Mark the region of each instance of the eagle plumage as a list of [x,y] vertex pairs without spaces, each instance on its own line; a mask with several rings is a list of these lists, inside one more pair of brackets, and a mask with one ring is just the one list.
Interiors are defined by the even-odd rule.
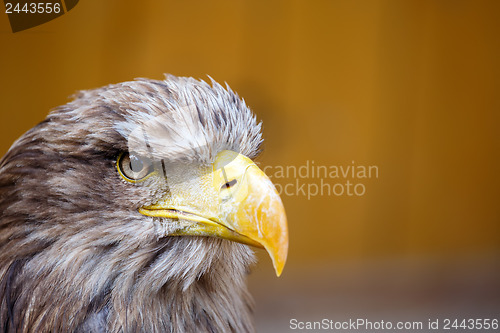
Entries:
[[[253,251],[246,244],[263,246],[271,255],[279,247],[281,252],[271,256],[276,267],[283,266],[287,243],[286,221],[282,215],[281,228],[273,238],[281,237],[280,246],[274,246],[253,232],[240,232],[233,222],[242,212],[220,213],[240,204],[226,204],[233,199],[214,190],[239,192],[238,186],[251,176],[247,171],[212,187],[218,169],[210,166],[222,155],[251,165],[250,159],[257,155],[262,142],[261,127],[248,107],[229,87],[224,88],[212,80],[212,84],[190,78],[168,76],[164,81],[141,79],[78,93],[73,101],[52,111],[47,118],[17,140],[0,162],[0,329],[7,332],[253,332],[251,298],[246,287],[246,276],[254,258]],[[259,220],[272,210],[273,205],[260,208]]]

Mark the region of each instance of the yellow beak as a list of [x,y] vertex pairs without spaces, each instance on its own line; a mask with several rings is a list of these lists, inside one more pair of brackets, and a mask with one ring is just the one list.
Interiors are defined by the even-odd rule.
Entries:
[[[211,168],[201,174],[198,185],[177,184],[173,191],[161,201],[153,205],[141,207],[138,211],[147,216],[186,220],[190,222],[183,228],[172,235],[178,236],[208,236],[217,237],[250,245],[265,248],[272,260],[277,276],[280,276],[286,261],[288,249],[288,232],[287,221],[283,204],[274,186],[268,177],[248,158],[240,154],[230,151],[223,151],[217,155],[216,159]],[[194,197],[192,191],[198,192]]]

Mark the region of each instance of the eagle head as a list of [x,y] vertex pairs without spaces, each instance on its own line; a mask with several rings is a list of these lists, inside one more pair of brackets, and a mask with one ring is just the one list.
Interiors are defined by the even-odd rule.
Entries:
[[246,275],[254,257],[249,245],[266,249],[279,276],[286,261],[288,242],[287,224],[283,206],[278,194],[271,182],[252,160],[258,153],[262,142],[261,125],[244,102],[228,87],[224,88],[213,80],[211,84],[190,78],[168,76],[162,81],[141,79],[81,92],[71,102],[52,111],[45,120],[19,138],[0,162],[0,327],[6,332],[240,332],[253,330],[251,315],[252,303],[245,285]]

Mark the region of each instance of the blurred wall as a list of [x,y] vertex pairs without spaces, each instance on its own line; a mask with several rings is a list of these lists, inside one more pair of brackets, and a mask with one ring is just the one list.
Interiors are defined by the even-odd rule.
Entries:
[[[12,34],[5,14],[0,15],[1,116],[0,129],[0,154],[4,154],[15,139],[45,117],[50,109],[66,102],[76,91],[141,77],[160,79],[166,73],[206,79],[208,74],[218,81],[227,81],[246,101],[264,123],[265,151],[260,159],[261,166],[273,166],[271,178],[282,187],[297,180],[276,175],[277,166],[300,166],[312,163],[329,167],[355,165],[378,166],[378,178],[350,180],[364,184],[364,195],[283,195],[290,226],[289,268],[317,262],[413,255],[458,255],[466,253],[500,253],[499,163],[500,91],[500,1],[284,1],[161,1],[85,0],[60,18],[29,30]],[[320,178],[299,178],[302,184],[320,184]],[[326,178],[330,186],[347,179]]]

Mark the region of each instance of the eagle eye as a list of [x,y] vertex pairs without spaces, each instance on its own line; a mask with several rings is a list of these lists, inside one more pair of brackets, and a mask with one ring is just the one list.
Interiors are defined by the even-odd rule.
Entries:
[[128,181],[135,182],[143,180],[149,176],[154,170],[153,163],[149,158],[132,153],[122,153],[117,160],[117,167],[120,174],[124,179]]

